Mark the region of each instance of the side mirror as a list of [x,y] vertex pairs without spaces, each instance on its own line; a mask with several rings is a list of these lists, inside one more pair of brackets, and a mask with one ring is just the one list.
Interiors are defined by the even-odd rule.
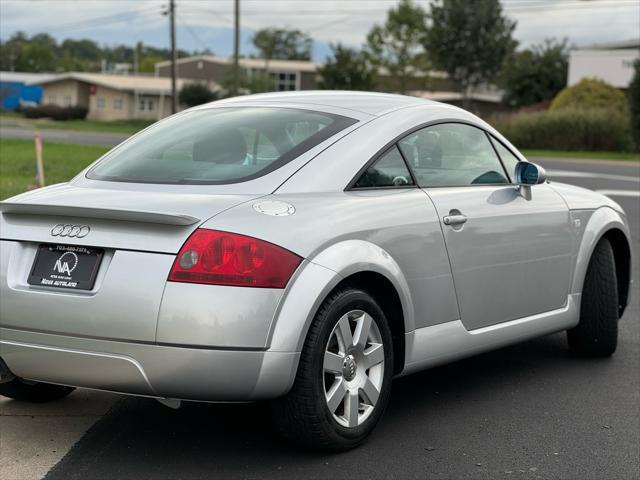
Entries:
[[528,186],[546,183],[547,177],[545,169],[533,163],[521,161],[515,166],[515,179],[517,184],[521,186]]

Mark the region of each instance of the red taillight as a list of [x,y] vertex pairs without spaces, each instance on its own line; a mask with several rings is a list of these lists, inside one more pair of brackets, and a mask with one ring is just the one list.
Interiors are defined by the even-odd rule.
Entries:
[[175,282],[195,283],[266,288],[284,288],[302,259],[293,253],[275,245],[255,238],[227,232],[204,229],[198,229],[189,238],[182,247],[173,264],[168,280]]

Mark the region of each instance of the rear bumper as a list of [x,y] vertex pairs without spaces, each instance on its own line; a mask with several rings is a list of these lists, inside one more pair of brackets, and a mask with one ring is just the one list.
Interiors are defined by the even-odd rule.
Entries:
[[247,401],[274,398],[285,394],[293,383],[299,354],[295,352],[276,352],[264,350],[228,350],[182,347],[92,339],[0,328],[0,356],[14,375],[25,379],[153,397],[205,401]]

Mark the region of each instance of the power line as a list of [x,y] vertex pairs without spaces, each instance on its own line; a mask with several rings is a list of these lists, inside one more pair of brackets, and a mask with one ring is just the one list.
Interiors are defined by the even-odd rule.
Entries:
[[111,25],[124,22],[129,22],[135,19],[130,16],[133,15],[137,17],[142,13],[146,13],[157,9],[157,5],[152,8],[149,7],[128,12],[121,12],[104,16],[94,17],[80,21],[77,21],[54,25],[47,28],[47,33],[74,29],[78,27],[87,28],[91,28],[101,26]]
[[[583,11],[616,8],[631,8],[636,9],[639,5],[637,1],[633,0],[611,0],[606,3],[585,3],[584,1],[567,3],[563,2],[545,3],[541,3],[522,5],[505,6],[505,10],[517,12],[522,11],[544,11],[565,10]],[[302,15],[304,16],[313,15],[326,15],[349,14],[368,15],[373,14],[386,13],[390,7],[368,7],[361,9],[348,8],[316,9],[311,8],[299,9],[275,9],[271,8],[267,10],[251,8],[247,9],[243,9],[242,16],[248,16],[256,15],[265,16]],[[188,6],[188,8],[194,8],[203,13],[212,14],[219,16],[229,13],[227,10],[222,10]]]
[[184,15],[176,15],[179,22],[179,26],[184,27],[194,40],[198,43],[206,50],[210,49],[208,45],[202,39],[190,25],[184,21]]

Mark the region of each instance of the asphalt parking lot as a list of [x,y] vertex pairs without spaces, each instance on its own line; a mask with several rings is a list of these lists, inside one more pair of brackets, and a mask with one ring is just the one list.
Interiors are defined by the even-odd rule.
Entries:
[[[627,479],[640,477],[640,316],[637,283],[622,321],[618,351],[612,358],[592,360],[569,356],[563,334],[548,336],[396,380],[387,413],[369,441],[355,451],[339,454],[320,454],[299,449],[280,440],[263,404],[228,405],[190,404],[174,411],[150,399],[116,397],[110,394],[78,391],[64,400],[47,405],[24,405],[0,399],[0,478],[7,480],[16,478],[81,479],[306,478],[524,478]],[[634,246],[634,278],[639,279],[638,256],[640,245],[640,166],[636,163],[541,159],[551,178],[604,191],[624,207],[630,217]]]

